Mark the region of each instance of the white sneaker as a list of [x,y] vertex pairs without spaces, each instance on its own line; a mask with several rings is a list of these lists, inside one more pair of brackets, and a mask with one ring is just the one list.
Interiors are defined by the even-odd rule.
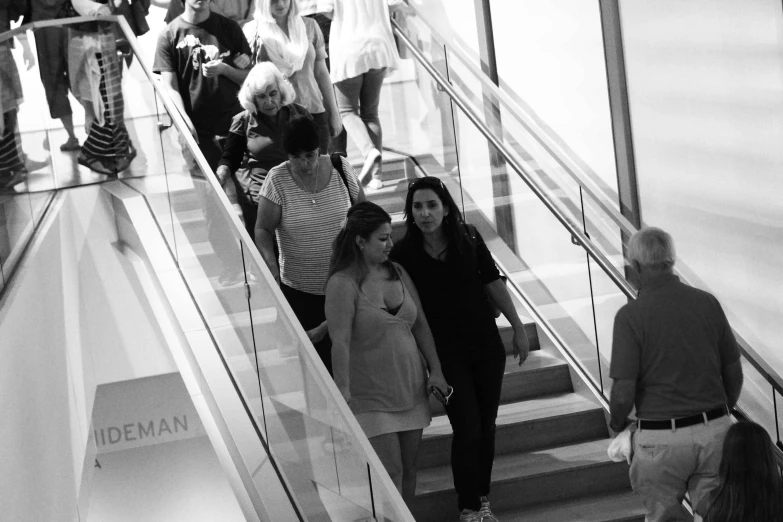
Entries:
[[459,522],[482,522],[481,515],[479,511],[475,511],[468,509],[463,509],[460,514]]
[[373,190],[378,190],[382,188],[383,188],[383,184],[382,180],[375,178],[373,178],[367,185],[368,189]]
[[486,496],[480,497],[481,504],[481,508],[478,513],[479,513],[481,522],[499,522],[498,520],[491,511],[490,506],[490,502]]

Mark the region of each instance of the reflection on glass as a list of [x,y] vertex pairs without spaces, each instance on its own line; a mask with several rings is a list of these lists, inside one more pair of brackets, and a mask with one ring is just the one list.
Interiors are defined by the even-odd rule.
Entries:
[[196,520],[244,520],[244,516],[225,477],[220,463],[179,373],[165,373],[142,378],[105,382],[97,386],[92,412],[90,438],[86,455],[81,497],[88,497],[85,521],[95,521],[122,518]]

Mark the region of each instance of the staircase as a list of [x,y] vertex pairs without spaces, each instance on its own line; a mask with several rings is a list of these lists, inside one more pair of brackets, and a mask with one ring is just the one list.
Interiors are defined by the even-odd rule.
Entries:
[[[520,368],[510,351],[511,330],[501,317],[499,325],[507,350],[507,360],[497,425],[496,452],[490,499],[494,513],[503,521],[635,521],[644,519],[641,503],[630,490],[627,464],[610,462],[606,453],[609,439],[604,410],[572,373],[556,347],[528,320],[526,324],[532,349],[528,359]],[[450,467],[451,428],[442,406],[433,400],[433,422],[424,432],[420,450],[417,494],[411,509],[417,522],[457,521],[456,497]],[[214,305],[225,314],[245,346],[251,346],[250,325],[231,320],[232,315],[245,316],[247,303],[242,285],[220,288],[216,281],[221,265],[206,240],[203,215],[191,194],[171,199],[180,230],[187,235],[197,262],[211,281],[210,288],[203,288],[205,294],[212,292]],[[267,378],[274,377],[264,385],[279,395],[266,398],[282,424],[269,432],[270,439],[287,440],[296,446],[294,425],[304,422],[311,424],[315,421],[298,402],[293,391],[304,386],[300,379],[291,379],[298,371],[290,365],[282,351],[273,349],[258,353],[263,365],[279,366],[279,371],[265,371]],[[384,188],[366,193],[368,199],[382,205],[393,217],[393,237],[398,238],[405,232],[402,214],[408,179],[421,174],[409,158],[385,153]],[[282,327],[274,317],[265,318],[259,313],[264,303],[256,300],[253,304],[255,337]],[[235,353],[234,358],[248,358],[247,354]],[[287,433],[275,434],[282,426],[286,426]],[[265,299],[254,291],[254,299]],[[321,502],[322,494],[312,502]]]
[[[533,322],[525,321],[532,348],[528,360],[520,368],[511,351],[511,328],[500,318],[499,327],[506,346],[507,360],[497,424],[496,451],[490,498],[493,511],[501,521],[581,521],[600,522],[645,520],[641,502],[630,489],[627,464],[610,462],[607,455],[609,437],[604,410],[584,386],[577,392],[574,387],[575,376],[550,340],[540,334]],[[458,520],[457,503],[450,466],[451,428],[442,406],[432,398],[433,422],[424,432],[418,459],[418,480],[416,497],[411,509],[418,522],[445,522]],[[409,160],[384,153],[385,162],[390,155],[393,163],[384,166],[384,189],[367,192],[368,199],[384,207],[393,217],[393,238],[399,239],[404,233],[403,212],[407,181],[418,173]],[[524,310],[517,302],[517,310]]]

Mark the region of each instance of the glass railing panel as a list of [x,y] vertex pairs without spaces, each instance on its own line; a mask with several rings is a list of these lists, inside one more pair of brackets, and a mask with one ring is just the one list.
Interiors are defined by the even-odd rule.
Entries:
[[394,521],[407,520],[410,515],[403,511],[400,505],[392,502],[390,498],[382,493],[385,489],[381,486],[383,480],[390,481],[388,477],[381,477],[378,472],[377,468],[368,468],[369,476],[373,491],[373,502],[372,507],[375,520],[382,522],[390,522]]
[[[415,165],[420,164],[430,175],[438,175],[452,170],[456,165],[452,109],[449,96],[439,88],[422,64],[403,51],[398,70],[388,76],[381,91],[380,116],[383,132],[383,147],[387,152],[384,169],[388,171],[395,168],[395,153],[414,158],[416,163],[404,165],[405,177],[409,178],[423,174]],[[438,70],[445,74],[445,55],[442,46],[422,42],[422,51]],[[385,179],[401,177],[401,173],[390,176],[384,175]],[[349,137],[349,149],[352,142]]]
[[[536,137],[555,151],[551,157],[578,163],[579,174],[603,183],[613,194],[613,203],[617,209],[617,179],[602,21],[599,3],[576,0],[559,0],[555,2],[525,1],[517,3],[491,2],[495,55],[501,89],[495,91],[505,117],[524,123]],[[508,131],[518,138],[518,128]]]
[[253,338],[255,349],[248,357],[257,368],[256,386],[260,386],[258,393],[261,397],[265,434],[270,454],[282,471],[306,519],[341,520],[365,519],[372,516],[372,498],[367,469],[367,460],[358,442],[341,414],[335,398],[327,388],[336,389],[312,346],[305,347],[305,336],[288,305],[271,287],[274,283],[266,269],[258,265],[259,256],[246,251],[245,261],[247,273],[257,275],[257,283],[251,285],[249,303],[252,320],[248,333]]
[[24,248],[26,242],[31,236],[36,223],[32,211],[29,194],[19,193],[0,194],[0,262],[2,262],[2,271],[5,277],[9,275]]
[[[601,178],[569,148],[567,144],[532,110],[522,101],[494,85],[461,50],[448,45],[447,59],[448,69],[447,76],[451,84],[474,110],[484,118],[494,134],[552,197],[561,203],[574,216],[578,216],[579,186],[583,184],[591,189],[596,196],[616,210],[618,206],[616,188]],[[422,18],[414,16],[406,24],[406,31],[421,51],[425,48],[421,42],[443,43],[443,36],[434,33]],[[615,185],[614,175],[610,173],[609,177]]]
[[[600,373],[596,352],[596,341],[588,263],[585,251],[573,243],[571,235],[526,184],[501,161],[495,148],[479,136],[475,128],[460,111],[456,116],[457,121],[462,197],[464,201],[466,220],[477,227],[509,278],[528,298],[589,374],[598,382]],[[466,165],[462,163],[466,159],[470,162]]]
[[[17,418],[8,419],[16,434],[35,433],[36,437],[14,449],[25,458],[14,458],[3,471],[20,477],[36,458],[45,471],[23,485],[11,504],[57,499],[58,519],[73,519],[62,510],[73,495],[82,520],[191,519],[236,520],[243,514],[205,430],[205,426],[173,359],[167,334],[177,329],[165,299],[161,298],[144,248],[135,235],[134,220],[122,205],[119,187],[101,186],[79,187],[59,193],[55,226],[42,230],[15,281],[18,290],[13,300],[4,303],[4,316],[13,319],[2,323],[1,340],[16,339],[18,347],[4,374],[4,396],[15,396]],[[29,512],[20,519],[46,520],[52,518],[51,504],[47,513]],[[37,368],[39,378],[33,380],[22,368]],[[46,320],[28,312],[32,309],[41,310]]]
[[516,113],[498,99],[492,87],[483,75],[477,76],[460,60],[452,53],[448,54],[448,71],[451,84],[476,113],[481,116],[495,137],[504,144],[507,150],[514,158],[538,183],[550,198],[557,202],[573,216],[579,216],[579,183],[565,173],[562,167],[548,150],[542,146],[522,123],[515,118]]
[[611,361],[614,319],[620,308],[629,302],[627,297],[609,277],[603,269],[592,259],[588,259],[589,266],[593,313],[595,317],[596,356],[600,367],[600,380],[594,381],[599,385],[605,396],[609,397],[612,381],[609,376]]
[[[635,229],[620,213],[614,177],[599,176],[583,161],[519,98],[496,88],[460,51],[450,46],[447,55],[448,68],[444,76],[460,98],[486,126],[493,137],[503,144],[509,157],[537,184],[543,194],[588,236],[595,248],[620,275],[630,276],[623,258],[627,241]],[[590,259],[588,284],[591,288],[591,311],[595,316],[592,350],[580,349],[582,361],[591,350],[595,361],[589,375],[608,397],[611,381],[608,377],[613,319],[617,311],[628,300],[617,285],[595,260]],[[739,404],[772,433],[778,430],[773,397],[778,397],[779,386],[770,383],[778,377],[769,377],[768,370],[759,371],[743,358],[743,365],[747,367],[745,387]],[[465,200],[485,201],[490,185],[497,185],[472,179],[481,169],[481,163],[498,162],[493,156],[469,149],[486,139],[476,131],[467,128],[473,125],[460,113],[455,119],[459,134],[461,178],[463,189],[472,195]],[[415,49],[422,51],[444,40],[419,18],[411,17],[405,25],[405,31]],[[680,261],[677,271],[685,281],[698,287],[710,290]],[[588,338],[590,324],[583,309],[574,318]],[[747,338],[753,337],[752,330],[732,316],[732,325]],[[504,211],[487,212],[484,208],[484,219],[494,223]],[[507,191],[501,183],[492,198],[503,199]],[[497,222],[497,230],[504,229],[503,220]],[[753,346],[764,346],[754,339]],[[495,164],[492,176],[499,172]]]
[[[170,249],[178,261],[178,252],[175,237],[175,222],[172,210],[172,196],[193,185],[188,176],[182,175],[186,171],[185,162],[178,139],[179,134],[155,89],[150,85],[151,97],[154,101],[150,108],[154,113],[155,129],[148,129],[151,135],[146,140],[155,144],[148,155],[154,167],[150,168],[151,176],[140,178],[130,178],[123,180],[144,194]],[[141,62],[137,59],[133,62],[142,68]]]
[[625,221],[627,228],[622,227],[611,214],[606,213],[600,202],[595,199],[593,194],[583,189],[580,194],[580,201],[583,212],[584,229],[593,243],[604,256],[608,258],[617,269],[623,275],[623,257],[626,251],[625,246],[631,235],[623,232],[633,229],[631,224]]
[[[259,463],[259,470],[274,465],[298,510],[308,519],[354,520],[371,517],[373,499],[369,482],[367,453],[372,451],[352,418],[332,382],[281,294],[272,288],[275,284],[249,237],[241,232],[242,222],[231,214],[236,211],[222,190],[210,181],[212,174],[191,137],[181,134],[182,124],[168,112],[172,106],[165,96],[161,96],[158,105],[159,120],[164,128],[173,120],[175,125],[161,133],[162,151],[167,201],[150,204],[165,221],[168,214],[179,267],[227,367],[252,416],[270,458]],[[389,493],[379,487],[375,494],[395,504],[403,504],[396,490]],[[128,184],[140,186],[139,180],[129,180]]]
[[741,394],[737,405],[755,422],[763,426],[774,440],[776,435],[776,423],[775,406],[773,398],[774,389],[767,379],[748,361],[743,356],[742,363],[744,381]]

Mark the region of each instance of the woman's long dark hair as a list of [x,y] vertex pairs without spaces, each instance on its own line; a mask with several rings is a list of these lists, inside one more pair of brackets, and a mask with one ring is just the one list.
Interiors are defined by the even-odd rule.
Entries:
[[[353,266],[357,268],[359,276],[357,283],[361,285],[368,272],[360,249],[356,240],[357,236],[368,239],[373,232],[386,223],[391,223],[391,217],[387,212],[375,203],[365,201],[354,204],[347,212],[347,217],[344,225],[333,242],[330,262],[327,280],[335,273]],[[391,262],[387,260],[384,264],[389,273],[389,279],[394,280],[398,279],[399,275]]]
[[783,483],[774,452],[774,446],[765,429],[756,423],[748,422],[738,422],[729,429],[724,441],[720,471],[721,484],[704,519],[707,522],[783,522]]
[[448,214],[444,216],[442,226],[448,241],[446,253],[446,262],[459,266],[463,275],[475,273],[476,267],[475,243],[471,234],[463,219],[460,209],[441,180],[433,175],[416,179],[409,184],[404,210],[404,215],[407,227],[405,235],[401,242],[400,248],[404,251],[423,248],[423,234],[416,224],[413,214],[413,197],[418,190],[425,189],[431,189],[441,201],[444,209],[448,209]]

